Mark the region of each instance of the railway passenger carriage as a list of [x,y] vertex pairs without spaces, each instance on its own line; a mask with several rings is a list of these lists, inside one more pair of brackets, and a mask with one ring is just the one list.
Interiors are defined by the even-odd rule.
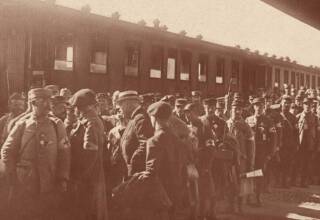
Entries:
[[187,37],[185,30],[178,34],[170,32],[155,19],[153,27],[147,27],[143,20],[136,24],[123,21],[119,19],[119,15],[115,13],[110,17],[91,14],[89,8],[85,7],[80,11],[56,5],[51,1],[32,1],[23,4],[14,0],[4,0],[0,5],[0,93],[1,103],[5,103],[8,94],[17,91],[23,91],[32,85],[55,84],[75,90],[86,87],[102,92],[129,89],[134,89],[140,92],[148,92],[152,91],[164,93],[187,92],[193,90],[201,90],[204,94],[223,95],[227,90],[232,77],[232,89],[247,94],[259,88],[272,88],[286,83],[298,86],[303,85],[314,88],[320,85],[320,77],[318,69],[306,67],[287,60],[270,57],[236,47],[230,47],[204,41],[200,35],[194,38]]

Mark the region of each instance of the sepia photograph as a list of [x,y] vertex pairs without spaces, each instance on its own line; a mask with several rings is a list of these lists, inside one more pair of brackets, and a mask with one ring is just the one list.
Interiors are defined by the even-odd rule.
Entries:
[[320,0],[0,0],[0,220],[320,220]]

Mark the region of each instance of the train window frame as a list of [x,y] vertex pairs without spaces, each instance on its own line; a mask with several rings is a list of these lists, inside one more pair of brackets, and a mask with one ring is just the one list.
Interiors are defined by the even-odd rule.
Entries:
[[[215,83],[221,85],[223,85],[225,82],[225,73],[226,63],[226,59],[223,57],[217,57],[216,60],[216,72]],[[221,65],[223,67],[221,68],[220,69],[220,62],[224,65]]]
[[[109,61],[109,43],[108,39],[101,34],[96,34],[92,37],[91,41],[90,56],[90,61],[89,66],[90,64],[90,71],[88,71],[92,74],[101,74],[103,75],[108,73]],[[104,53],[105,59],[104,57],[105,64],[94,63],[93,58],[93,54],[100,53]],[[97,68],[105,68],[103,69],[98,69],[94,70],[95,66]],[[102,49],[100,51],[100,48],[104,48]],[[96,45],[94,44],[97,43]],[[93,49],[96,48],[98,49]]]
[[[206,83],[208,80],[208,75],[209,59],[209,55],[207,54],[200,54],[198,59],[197,78],[198,82],[202,83]],[[205,78],[200,78],[203,77]],[[204,69],[203,67],[204,65]]]
[[317,76],[317,86],[319,89],[320,85],[320,76]]
[[[138,78],[140,73],[141,52],[141,46],[140,42],[136,41],[127,41],[124,48],[125,52],[124,63],[124,70],[123,74],[125,77]],[[137,61],[135,61],[136,63],[135,65],[129,64],[134,61],[134,59],[129,57],[128,51],[132,49],[134,50],[133,55],[136,51],[138,53],[136,56]],[[130,73],[131,72],[135,71],[134,72],[136,73]],[[129,74],[128,73],[129,70]]]
[[[53,67],[54,71],[63,71],[70,72],[74,71],[75,51],[74,35],[71,33],[64,33],[57,36],[55,36],[54,53],[54,65]],[[61,59],[62,58],[57,59],[57,53],[61,54],[60,53],[59,49],[65,49],[66,54],[60,57],[65,56],[65,58]],[[57,45],[59,44],[57,43],[61,43],[62,40],[62,44]]]
[[[168,53],[166,59],[166,66],[167,64],[166,73],[166,79],[169,80],[176,80],[178,72],[177,70],[178,58],[178,53],[177,49],[171,48],[169,50],[168,48]],[[174,60],[174,67],[171,67],[172,65],[173,64],[168,61],[173,60]],[[169,75],[173,77],[170,77],[168,76],[169,72],[171,73],[171,70],[173,70],[173,74],[171,74]]]
[[275,68],[275,83],[278,83],[279,86],[281,82],[281,69],[279,68]]
[[296,84],[296,75],[295,71],[291,71],[291,73],[290,84],[294,86],[295,88]]
[[[152,79],[161,79],[163,74],[163,70],[164,64],[163,59],[164,61],[164,47],[160,45],[152,45],[151,50],[151,61],[149,71],[149,78]],[[155,67],[159,64],[154,63],[154,61],[158,61],[156,56],[155,58],[154,56],[154,52],[158,53],[158,52],[160,53],[155,55],[158,56],[159,56],[160,60],[159,67]]]
[[304,73],[300,73],[300,86],[305,86],[305,78]]
[[[181,50],[180,53],[180,57],[181,57],[179,66],[180,66],[179,76],[179,80],[182,81],[189,81],[191,80],[192,64],[192,53],[190,51],[186,50]],[[188,72],[184,71],[187,69],[188,69]]]

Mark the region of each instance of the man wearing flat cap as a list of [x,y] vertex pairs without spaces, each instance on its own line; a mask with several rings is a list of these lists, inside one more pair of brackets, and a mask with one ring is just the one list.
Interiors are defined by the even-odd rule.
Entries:
[[[239,143],[238,156],[238,160],[239,165],[238,172],[239,175],[243,173],[251,171],[254,169],[255,157],[255,148],[254,135],[249,125],[245,121],[242,117],[243,111],[243,103],[240,99],[236,99],[231,103],[230,119],[226,121],[230,135],[234,136]],[[249,179],[240,179],[239,182],[240,191],[235,190],[233,194],[230,197],[231,211],[235,211],[242,212],[243,199],[249,195],[253,194],[253,181]],[[235,204],[237,204],[237,210],[236,208]]]
[[301,175],[301,181],[299,185],[301,187],[308,187],[308,181],[310,177],[310,159],[315,148],[316,144],[317,120],[316,115],[312,114],[311,110],[312,98],[303,98],[303,109],[302,113],[301,113],[296,116],[298,121],[299,139],[299,143],[298,156],[294,174],[292,178],[292,184],[295,185],[296,183],[296,175],[299,174]]
[[[265,174],[266,170],[266,165],[277,151],[276,139],[277,135],[275,126],[272,120],[264,114],[264,98],[255,98],[253,101],[254,110],[255,110],[254,114],[246,119],[246,122],[251,128],[254,133],[255,147],[255,164],[254,169],[262,169]],[[267,180],[261,178],[256,181],[256,205],[261,206],[261,195],[264,185]]]
[[153,133],[153,129],[151,125],[150,119],[145,109],[142,108],[139,97],[136,91],[127,90],[129,91],[120,92],[117,102],[124,115],[125,118],[129,120],[128,124],[123,134],[121,139],[120,144],[122,151],[123,156],[127,166],[128,172],[129,177],[136,173],[145,170],[146,141],[147,139],[151,137]]
[[106,219],[107,215],[106,196],[104,165],[104,157],[106,142],[106,137],[104,133],[104,125],[98,114],[96,107],[96,95],[91,89],[81,89],[74,94],[70,101],[71,106],[74,108],[78,116],[78,120],[76,126],[71,130],[70,137],[72,156],[70,179],[70,187],[71,198],[73,198],[70,203],[70,211],[74,219],[85,219],[89,218],[95,220]]
[[59,192],[66,192],[66,184],[69,179],[70,163],[70,144],[62,121],[56,118],[49,117],[50,106],[49,105],[49,99],[51,94],[48,90],[41,88],[29,90],[29,101],[31,105],[31,110],[30,117],[17,122],[4,143],[1,152],[1,156],[5,165],[5,171],[7,175],[14,192],[12,204],[15,206],[12,207],[14,215],[19,219],[48,219],[49,217],[56,216],[58,212],[59,196]]

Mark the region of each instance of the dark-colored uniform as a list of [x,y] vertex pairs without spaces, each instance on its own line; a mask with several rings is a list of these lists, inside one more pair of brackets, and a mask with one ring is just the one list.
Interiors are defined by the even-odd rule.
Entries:
[[[303,111],[303,112],[297,115],[298,122],[299,138],[299,146],[297,162],[297,169],[298,171],[301,175],[301,185],[306,187],[308,179],[310,176],[310,160],[312,156],[313,150],[315,149],[316,139],[317,123],[317,119],[315,115],[310,112],[307,113]],[[296,175],[293,176],[293,181],[295,181],[295,179]]]
[[298,147],[298,137],[297,120],[295,116],[289,112],[281,112],[280,114],[281,118],[280,122],[281,136],[278,136],[280,144],[280,148],[279,152],[281,169],[281,185],[285,187],[287,186],[287,180],[291,173],[292,173],[292,169],[294,160],[294,155],[295,157]]
[[72,196],[71,204],[74,218],[79,220],[84,219],[92,219],[103,220],[107,219],[106,188],[104,173],[103,151],[106,147],[105,143],[106,139],[104,132],[104,128],[103,123],[95,111],[90,111],[85,114],[83,118],[79,121],[77,126],[72,130],[70,135],[72,158],[71,168],[70,193]]
[[145,168],[146,144],[146,140],[151,137],[153,133],[153,129],[151,124],[150,119],[146,112],[142,107],[138,107],[132,114],[131,118],[125,130],[121,139],[120,144],[122,150],[123,156],[127,166],[128,172],[128,176],[132,176],[135,173],[143,171]]

